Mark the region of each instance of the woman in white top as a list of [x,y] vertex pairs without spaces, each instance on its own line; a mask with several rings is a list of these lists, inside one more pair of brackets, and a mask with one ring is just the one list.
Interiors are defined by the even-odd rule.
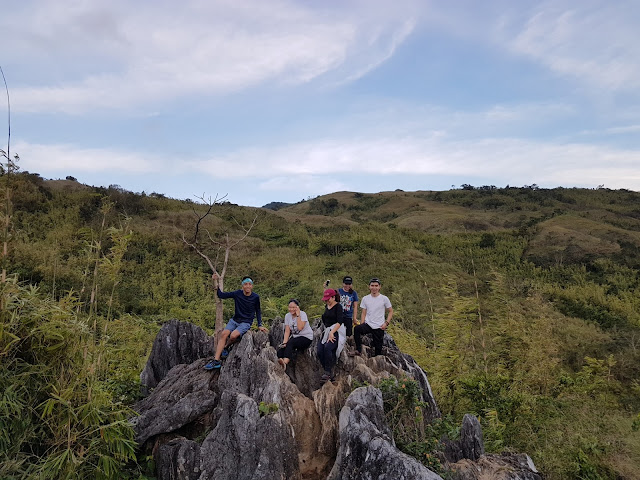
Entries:
[[287,365],[291,360],[294,350],[302,350],[307,348],[311,345],[313,338],[313,332],[309,323],[306,313],[300,310],[299,303],[297,299],[291,299],[288,306],[289,311],[286,315],[284,321],[284,339],[277,352],[278,362],[286,369]]

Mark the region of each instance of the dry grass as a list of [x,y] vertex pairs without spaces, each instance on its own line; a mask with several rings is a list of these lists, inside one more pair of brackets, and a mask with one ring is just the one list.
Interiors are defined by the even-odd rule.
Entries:
[[540,224],[538,233],[530,242],[527,254],[538,257],[552,258],[561,263],[564,255],[572,255],[581,257],[592,256],[603,256],[620,253],[619,240],[623,240],[640,246],[640,232],[635,232],[616,227],[584,217],[573,215],[563,215],[549,220]]

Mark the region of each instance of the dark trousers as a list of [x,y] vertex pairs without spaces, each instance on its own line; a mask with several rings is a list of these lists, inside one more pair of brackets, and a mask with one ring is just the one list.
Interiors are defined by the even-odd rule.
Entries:
[[361,324],[354,327],[354,337],[356,348],[360,353],[362,349],[362,335],[366,335],[371,334],[376,356],[382,354],[382,350],[384,335],[384,330],[380,329],[373,329],[370,325],[366,324]]
[[297,337],[290,337],[287,342],[286,346],[284,348],[278,349],[277,354],[278,358],[286,358],[291,359],[294,352],[294,350],[302,350],[307,348],[311,345],[312,341],[311,339],[301,336]]
[[320,342],[318,344],[317,355],[324,369],[327,374],[331,375],[334,366],[336,362],[336,352],[338,345],[338,336],[336,333],[335,337],[335,341],[333,342],[328,341],[324,344]]
[[353,319],[348,317],[345,315],[343,318],[343,323],[345,326],[346,332],[346,336],[349,337],[353,334],[352,333]]

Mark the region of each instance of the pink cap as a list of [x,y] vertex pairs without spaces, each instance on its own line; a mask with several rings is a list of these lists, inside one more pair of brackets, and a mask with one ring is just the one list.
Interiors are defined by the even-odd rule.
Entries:
[[326,289],[325,291],[324,289],[323,301],[325,301],[329,299],[330,298],[335,297],[335,296],[337,292],[333,289]]

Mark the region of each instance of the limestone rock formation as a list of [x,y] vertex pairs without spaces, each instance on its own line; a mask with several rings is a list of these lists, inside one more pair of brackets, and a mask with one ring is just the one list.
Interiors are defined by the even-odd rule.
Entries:
[[[154,454],[158,479],[187,480],[228,479],[249,480],[294,479],[439,479],[439,476],[397,449],[385,419],[381,392],[373,386],[353,390],[356,383],[374,385],[391,376],[414,378],[420,386],[425,424],[441,416],[425,373],[411,357],[400,352],[390,336],[385,335],[384,356],[370,357],[370,349],[365,348],[363,357],[349,357],[344,350],[335,369],[335,382],[321,383],[322,370],[316,356],[317,344],[322,334],[322,326],[317,327],[311,347],[304,351],[285,369],[278,364],[275,347],[282,341],[282,322],[275,321],[269,334],[250,331],[233,347],[221,370],[210,372],[203,369],[207,356],[212,350],[213,342],[199,327],[175,321],[164,326],[159,334],[142,377],[152,389],[150,394],[135,406],[138,416],[133,420],[138,444]],[[522,475],[537,475],[535,469],[523,466],[521,457],[485,456],[480,425],[475,417],[464,418],[460,440],[447,442],[445,467],[450,465],[461,480],[486,478],[477,473],[487,471],[505,472],[505,465]],[[505,476],[496,478],[533,480],[536,476]]]
[[141,383],[145,389],[155,388],[158,384],[174,366],[181,364],[190,364],[199,359],[213,354],[213,337],[209,337],[203,329],[192,324],[171,320],[163,325],[154,342],[150,356],[141,376]]
[[473,461],[477,460],[485,453],[481,426],[478,420],[475,416],[466,413],[463,418],[462,426],[459,439],[455,441],[445,441],[445,455],[447,460],[452,463],[464,459],[468,459]]
[[411,457],[398,451],[395,446],[391,431],[386,423],[381,392],[376,388],[370,386],[357,388],[348,398],[340,413],[339,433],[340,437],[340,446],[335,463],[327,479],[332,480],[376,480],[380,479],[409,480],[442,480],[442,478]]

